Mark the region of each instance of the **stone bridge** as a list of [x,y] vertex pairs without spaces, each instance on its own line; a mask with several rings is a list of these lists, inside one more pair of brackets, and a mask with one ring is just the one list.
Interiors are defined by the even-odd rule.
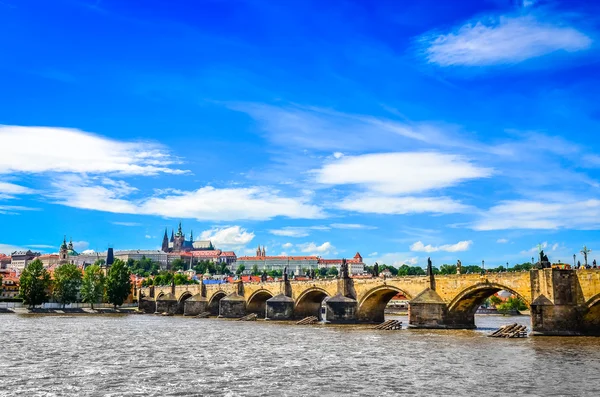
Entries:
[[384,311],[387,304],[396,293],[403,293],[409,300],[409,326],[413,328],[442,328],[465,329],[475,328],[475,311],[488,297],[501,290],[506,290],[521,297],[531,309],[532,327],[534,334],[561,335],[600,334],[600,270],[579,270],[542,269],[525,272],[400,277],[388,278],[350,278],[254,283],[203,284],[174,286],[154,286],[135,291],[134,297],[138,299],[140,309],[149,312],[169,312],[175,314],[195,315],[207,311],[222,317],[240,317],[253,312],[272,320],[284,320],[309,316],[316,316],[329,322],[358,322],[375,323],[384,321]]

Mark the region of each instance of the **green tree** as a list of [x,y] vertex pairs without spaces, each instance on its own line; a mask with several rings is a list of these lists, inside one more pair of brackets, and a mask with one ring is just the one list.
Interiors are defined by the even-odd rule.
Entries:
[[338,269],[334,266],[333,266],[327,270],[327,275],[330,276],[337,276],[339,272],[338,273]]
[[217,265],[217,272],[220,274],[228,275],[232,273],[231,272],[226,262],[219,262]]
[[267,272],[268,275],[273,278],[281,277],[283,276],[283,272],[280,270],[274,269],[272,270]]
[[252,276],[256,276],[260,275],[260,272],[258,267],[257,264],[252,265],[251,274]]
[[76,301],[78,296],[82,278],[82,274],[79,268],[75,264],[67,263],[57,267],[54,273],[54,285],[53,292],[54,298],[57,302],[61,303],[64,308],[65,305]]
[[237,276],[238,275],[241,275],[245,270],[245,266],[246,265],[242,264],[240,265],[239,265],[236,271]]
[[319,276],[324,277],[326,276],[328,271],[326,267],[322,267],[318,269],[318,272]]
[[444,264],[440,266],[439,273],[443,275],[445,275],[456,274],[457,270],[457,266],[456,265],[452,265]]
[[494,295],[493,294],[490,298],[490,303],[495,307],[496,307],[502,303],[502,301],[498,296]]
[[116,259],[108,271],[108,276],[106,282],[106,288],[107,300],[115,306],[113,307],[121,306],[130,293],[132,287],[130,278],[131,274],[130,270],[123,261]]
[[51,279],[50,275],[44,267],[40,259],[36,259],[26,267],[20,277],[20,289],[19,293],[25,304],[27,304],[30,308],[48,301],[48,291],[51,285]]
[[185,266],[185,265],[184,261],[178,258],[179,259],[175,259],[171,264],[171,269],[174,271],[184,270]]
[[512,296],[514,297],[512,297],[508,298],[507,301],[496,306],[498,311],[502,313],[503,312],[507,312],[513,310],[526,310],[527,306],[521,298]]
[[99,265],[93,265],[86,268],[83,277],[81,290],[81,294],[83,302],[90,303],[93,310],[94,308],[94,303],[100,302],[104,295],[105,289],[105,276]]
[[105,259],[101,258],[97,259],[94,263],[94,265],[98,265],[96,266],[100,267],[104,266],[106,262]]

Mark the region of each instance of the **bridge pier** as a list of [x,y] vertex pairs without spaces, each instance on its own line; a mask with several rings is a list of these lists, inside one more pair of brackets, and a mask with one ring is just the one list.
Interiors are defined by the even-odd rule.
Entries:
[[246,316],[246,301],[244,297],[237,294],[237,293],[233,293],[221,299],[219,303],[219,318],[240,318]]
[[208,301],[201,293],[193,296],[184,301],[184,308],[183,315],[186,316],[197,316],[197,315],[207,311],[208,305]]
[[294,314],[294,306],[295,302],[292,298],[287,296],[284,294],[280,294],[271,298],[266,301],[266,320],[289,320],[293,318]]

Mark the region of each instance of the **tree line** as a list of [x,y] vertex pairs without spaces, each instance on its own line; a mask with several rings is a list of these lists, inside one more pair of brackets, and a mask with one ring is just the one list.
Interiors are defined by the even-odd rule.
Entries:
[[[379,273],[386,269],[394,276],[401,276],[426,275],[426,270],[419,266],[411,266],[404,264],[398,268],[393,266],[382,264],[384,265],[379,265]],[[530,271],[534,266],[528,262],[522,264],[518,264],[511,267],[505,267],[501,265],[493,268],[486,268],[485,271],[491,273],[504,272]],[[457,265],[442,264],[439,268],[434,266],[432,268],[433,273],[437,275],[442,275],[457,274]],[[461,265],[461,274],[466,274],[481,273],[485,270],[481,266],[475,265]],[[365,270],[369,273],[373,274],[373,266],[365,266]]]
[[20,277],[20,288],[19,295],[30,308],[47,302],[52,298],[64,306],[79,301],[90,303],[92,310],[95,303],[107,302],[113,304],[114,307],[121,306],[130,293],[132,286],[130,277],[131,273],[126,263],[117,259],[108,270],[107,277],[101,267],[104,261],[98,261],[93,265],[86,267],[83,272],[74,264],[67,263],[57,267],[52,278],[49,271],[45,269],[41,260],[37,259],[26,266]]

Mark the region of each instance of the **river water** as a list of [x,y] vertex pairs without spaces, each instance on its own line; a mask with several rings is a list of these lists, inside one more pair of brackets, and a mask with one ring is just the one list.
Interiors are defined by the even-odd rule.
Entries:
[[364,396],[600,396],[600,338],[556,338],[539,337],[506,340],[486,337],[486,333],[504,324],[514,322],[529,324],[529,317],[477,316],[477,331],[434,331],[422,330],[376,331],[364,326],[297,326],[293,324],[261,321],[251,322],[144,315],[82,316],[14,315],[0,315],[0,396]]

